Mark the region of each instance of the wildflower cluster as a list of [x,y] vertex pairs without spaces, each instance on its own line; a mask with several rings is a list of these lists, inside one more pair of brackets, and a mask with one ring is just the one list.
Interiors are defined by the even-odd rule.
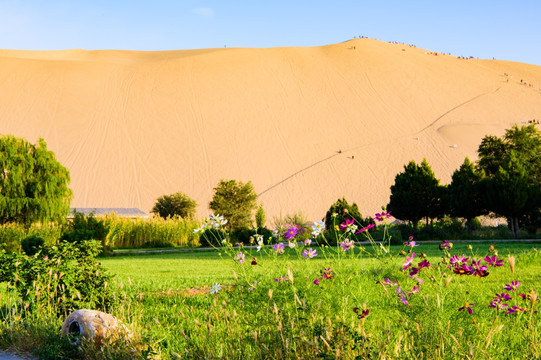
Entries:
[[[511,314],[523,312],[527,312],[528,310],[522,307],[515,305],[510,305],[510,301],[513,299],[510,294],[504,292],[500,293],[496,293],[489,305],[490,308],[494,308],[498,311],[505,310],[505,314]],[[534,314],[539,312],[533,310],[534,305],[538,298],[538,296],[532,288],[529,293],[517,293],[518,297],[524,301],[530,303],[530,311],[533,311]],[[519,287],[521,283],[517,281],[511,281],[511,283],[504,286],[504,290],[512,293],[517,292]]]
[[[332,273],[332,270],[329,268],[324,268],[324,269],[320,271],[321,279],[326,280],[330,280],[335,277],[334,276]],[[318,277],[312,282],[316,285],[319,285],[320,283],[320,278]]]
[[211,214],[199,228],[194,229],[193,233],[198,233],[210,228],[218,229],[222,227],[227,224],[228,221],[221,215],[216,214]]

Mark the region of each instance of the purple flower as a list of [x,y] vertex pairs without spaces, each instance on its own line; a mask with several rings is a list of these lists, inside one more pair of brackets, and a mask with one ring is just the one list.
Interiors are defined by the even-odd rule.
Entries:
[[497,256],[486,256],[484,259],[484,261],[488,263],[490,266],[494,267],[498,267],[503,266],[503,260],[497,260]]
[[357,308],[353,308],[353,310],[359,319],[363,319],[367,317],[370,311],[369,309],[360,309],[356,307]]
[[278,244],[274,244],[273,247],[274,251],[278,254],[283,254],[284,252],[285,246],[280,243],[276,243]]
[[288,281],[288,278],[285,276],[280,277],[282,278],[275,278],[274,281],[277,282],[284,281]]
[[257,265],[257,261],[256,257],[253,257],[252,262],[251,260],[251,265]]
[[458,266],[456,266],[453,270],[453,271],[455,274],[464,275],[471,275],[476,271],[472,267],[465,264]]
[[297,234],[298,232],[298,228],[295,226],[292,227],[286,230],[284,234],[284,238],[289,240],[294,238]]
[[521,312],[525,312],[526,310],[517,306],[513,306],[507,310],[506,313],[507,314],[509,314]]
[[396,281],[392,281],[388,278],[385,278],[383,283],[384,285],[395,286],[397,285]]
[[404,305],[408,306],[409,304],[407,300],[405,295],[402,295],[399,299]]
[[391,217],[391,212],[389,211],[385,212],[384,210],[382,213],[377,213],[375,216],[375,220],[380,222],[385,220],[386,219]]
[[320,284],[320,280],[317,278],[312,282],[316,285],[319,285]]
[[355,246],[353,241],[349,239],[346,239],[342,242],[340,242],[340,246],[344,252],[345,252],[354,248]]
[[471,268],[473,269],[473,273],[471,273],[475,276],[485,277],[489,275],[489,272],[487,271],[488,267],[484,265],[481,265],[481,261],[483,260],[479,259],[477,262],[475,259],[472,259]]
[[504,287],[505,290],[508,291],[516,291],[517,289],[521,284],[520,282],[516,281],[511,281],[511,284],[506,284]]
[[411,255],[406,257],[406,261],[403,263],[403,267],[402,271],[404,271],[410,267],[413,260],[415,256],[415,255],[414,251]]
[[459,308],[458,311],[466,310],[470,314],[474,313],[471,307],[472,306],[476,305],[472,303],[465,302],[463,307]]
[[419,286],[413,286],[412,291],[413,294],[418,293],[418,292],[420,288]]
[[494,298],[495,301],[499,302],[504,301],[508,301],[512,299],[511,296],[505,293],[501,293],[501,294],[496,293],[496,296]]
[[325,268],[325,269],[321,271],[322,275],[323,278],[328,280],[333,278],[335,276],[333,275],[332,274],[332,270],[329,268]]
[[416,242],[412,240],[412,241],[407,242],[409,241],[404,242],[404,245],[407,246],[414,247],[419,245],[417,244],[416,243]]
[[311,239],[306,239],[304,242],[304,246],[308,246],[311,245],[312,241]]
[[418,274],[420,272],[420,268],[414,267],[412,267],[410,271],[409,276],[411,278]]
[[490,301],[489,307],[497,309],[498,311],[502,310],[509,305],[507,304],[503,304],[498,301],[492,301],[491,303]]
[[302,252],[302,256],[306,258],[312,258],[317,256],[318,255],[316,250],[311,248],[307,249],[306,249]]
[[444,250],[444,249],[448,251],[453,247],[453,243],[450,242],[446,240],[442,240],[444,241],[439,245],[440,250]]
[[465,256],[464,254],[459,257],[457,255],[453,255],[450,259],[449,261],[451,265],[457,265],[460,263],[468,263],[466,262],[470,259],[466,257]]
[[419,269],[426,268],[430,267],[430,262],[427,260],[425,259],[418,263]]

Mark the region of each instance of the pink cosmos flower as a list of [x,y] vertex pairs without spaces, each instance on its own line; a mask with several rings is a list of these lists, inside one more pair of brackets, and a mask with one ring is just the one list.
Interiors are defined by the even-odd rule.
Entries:
[[306,258],[313,258],[317,256],[318,255],[316,250],[311,248],[307,249],[306,249],[302,252],[302,256]]
[[507,314],[517,313],[521,312],[525,312],[526,310],[517,306],[513,306],[507,310],[506,313]]
[[367,225],[368,226],[362,228],[355,233],[358,234],[369,230],[373,228],[374,226],[375,228],[375,224],[371,224]]
[[343,231],[347,230],[350,226],[354,224],[354,220],[352,219],[346,219],[345,222],[340,224],[340,229]]
[[484,259],[484,261],[488,263],[490,266],[494,267],[498,267],[503,266],[503,260],[497,260],[497,256],[486,256]]
[[286,230],[284,234],[284,238],[288,240],[292,239],[296,236],[298,232],[298,228],[295,226],[292,227]]
[[410,267],[413,260],[415,256],[415,255],[414,251],[411,255],[406,257],[406,261],[403,263],[403,267],[402,271],[404,271]]
[[340,242],[340,246],[344,252],[345,252],[354,248],[355,246],[353,241],[349,239],[346,239],[342,242]]
[[317,278],[312,282],[316,285],[319,285],[320,284],[320,280]]
[[278,254],[283,254],[285,248],[283,244],[279,243],[273,245],[273,250]]

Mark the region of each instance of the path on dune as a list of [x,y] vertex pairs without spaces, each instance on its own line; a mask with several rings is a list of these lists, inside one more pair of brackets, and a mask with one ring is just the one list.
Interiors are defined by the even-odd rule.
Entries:
[[[337,151],[336,153],[313,163],[297,171],[271,186],[259,193],[258,196],[260,196],[300,174],[312,168],[333,158],[354,150],[370,146],[373,146],[384,141],[390,141],[386,138],[384,139],[361,145]],[[453,107],[442,114],[422,129],[416,132],[391,138],[391,141],[420,134],[436,124],[440,120],[452,112],[484,96],[495,93],[501,89],[501,86],[492,91],[480,94],[469,99]]]

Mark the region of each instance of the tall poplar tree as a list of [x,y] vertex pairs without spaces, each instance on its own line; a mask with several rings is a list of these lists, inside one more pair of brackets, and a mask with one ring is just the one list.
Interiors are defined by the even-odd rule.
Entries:
[[72,192],[68,186],[70,181],[69,171],[57,161],[54,153],[48,149],[44,140],[40,139],[37,145],[31,144],[26,140],[8,135],[0,137],[0,224],[17,223],[28,225],[35,222],[63,222],[69,212]]

